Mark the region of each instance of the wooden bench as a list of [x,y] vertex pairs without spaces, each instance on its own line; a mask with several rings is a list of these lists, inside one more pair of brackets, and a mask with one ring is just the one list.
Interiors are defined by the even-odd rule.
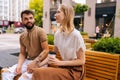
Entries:
[[92,79],[99,80],[120,80],[120,75],[119,77],[120,71],[120,55],[114,54],[110,54],[102,52],[95,51],[91,51],[87,50],[85,54],[86,54],[86,76]]
[[97,40],[93,39],[84,39],[85,43],[90,43],[91,45],[91,46],[97,42]]
[[89,51],[92,47],[97,41],[98,40],[92,39],[87,39],[85,38],[84,40],[86,48],[87,49],[89,49]]
[[[107,54],[103,52],[103,53],[100,52],[87,50],[85,53],[86,57],[86,79],[84,80],[120,80],[120,57],[118,55],[114,54],[115,55],[111,54]],[[53,50],[53,46],[51,45],[49,45],[49,50],[51,51]],[[58,53],[56,57],[60,59],[61,59],[60,55]],[[19,76],[18,76],[13,80],[17,80]]]
[[91,49],[92,46],[91,43],[85,43],[86,49]]

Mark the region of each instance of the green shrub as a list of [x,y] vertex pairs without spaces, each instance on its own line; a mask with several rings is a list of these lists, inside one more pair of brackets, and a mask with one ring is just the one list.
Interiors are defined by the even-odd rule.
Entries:
[[54,35],[53,34],[49,34],[47,35],[48,39],[48,44],[53,45],[54,45]]
[[86,32],[80,32],[82,36],[83,35],[88,35],[88,33]]
[[100,39],[94,44],[92,48],[94,49],[92,50],[105,52],[111,53],[115,53],[120,54],[120,38],[104,38]]

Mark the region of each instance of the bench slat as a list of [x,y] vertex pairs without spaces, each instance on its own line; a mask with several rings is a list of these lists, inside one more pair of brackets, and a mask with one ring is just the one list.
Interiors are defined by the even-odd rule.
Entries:
[[[105,76],[103,75],[107,76],[105,75],[114,76],[115,78],[115,73],[112,73],[100,70],[93,69],[89,69],[89,72],[88,69],[85,70],[87,70],[86,73],[93,72],[91,73],[96,73],[101,74],[98,76]],[[98,74],[93,74],[96,75]]]
[[115,70],[117,66],[117,65],[113,63],[113,65],[111,64],[107,64],[98,62],[98,63],[94,61],[93,63],[91,62],[86,62],[86,64],[96,66],[105,68],[110,69],[111,69]]
[[[113,59],[117,59],[116,58],[118,59],[120,57],[116,54],[110,54],[102,52],[96,51],[97,52],[94,51],[86,50],[85,54],[88,56],[92,56],[101,57]],[[99,55],[99,53],[100,53],[100,54]]]
[[[87,55],[86,57],[89,61],[89,59],[94,60],[100,60],[108,62],[117,62],[117,57],[116,59],[106,58],[102,57],[92,56]],[[108,55],[108,57],[109,57],[109,56]]]
[[[99,62],[97,60],[92,61],[90,63],[89,60],[86,61],[86,64],[95,64],[100,66],[101,65],[101,66],[106,66],[106,67],[108,66],[108,67],[113,67],[113,68],[117,66],[115,63],[102,62],[102,61],[101,62],[100,61]],[[87,62],[88,61],[88,62]]]
[[95,76],[94,74],[96,73],[90,73],[86,75],[88,76],[86,77],[88,77],[95,80],[116,80],[115,77],[111,78],[111,76],[110,76],[106,78],[105,78],[102,76],[98,76],[99,74]]
[[[110,69],[104,67],[100,67],[92,65],[87,65],[86,64],[87,70],[92,69],[99,70],[106,71],[106,72],[115,74],[116,73],[116,69],[112,69],[108,68]],[[94,67],[95,68],[93,68],[93,67]],[[95,70],[93,70],[93,71],[94,71]]]
[[90,78],[86,77],[85,80],[96,80],[91,78]]

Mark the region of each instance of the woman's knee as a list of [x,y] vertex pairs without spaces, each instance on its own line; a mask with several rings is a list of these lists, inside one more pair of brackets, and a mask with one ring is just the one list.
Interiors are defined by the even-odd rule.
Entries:
[[43,69],[39,68],[33,70],[33,74],[37,74],[43,72]]
[[20,76],[18,80],[32,80],[32,74],[30,74],[26,72],[24,73]]

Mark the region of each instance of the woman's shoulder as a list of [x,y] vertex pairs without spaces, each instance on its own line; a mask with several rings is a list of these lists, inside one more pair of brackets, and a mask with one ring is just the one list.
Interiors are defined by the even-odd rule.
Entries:
[[79,33],[81,32],[76,29],[74,29],[73,34],[73,36],[79,37],[81,34]]
[[60,30],[58,30],[55,32],[55,36],[60,34]]

